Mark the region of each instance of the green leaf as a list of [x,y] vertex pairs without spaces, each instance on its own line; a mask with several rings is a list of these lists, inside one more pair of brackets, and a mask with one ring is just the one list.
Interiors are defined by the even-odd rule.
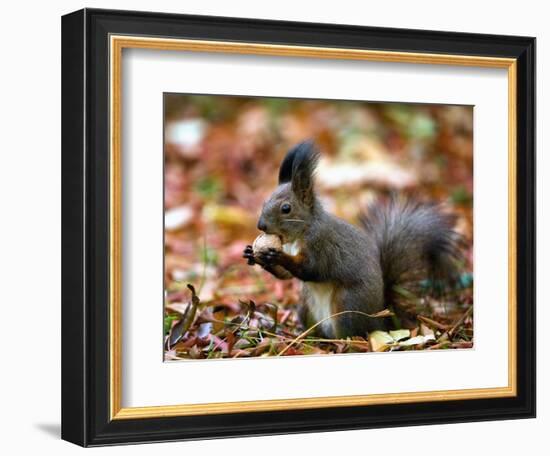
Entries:
[[369,334],[369,341],[371,345],[372,350],[376,352],[384,351],[394,344],[395,342],[392,336],[386,332],[382,331],[374,331]]
[[403,339],[410,337],[410,330],[406,329],[401,329],[397,330],[389,331],[389,334],[395,342],[397,342]]

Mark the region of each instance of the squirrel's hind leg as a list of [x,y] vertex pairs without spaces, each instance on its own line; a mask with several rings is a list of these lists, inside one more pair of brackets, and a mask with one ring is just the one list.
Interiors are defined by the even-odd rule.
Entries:
[[388,329],[388,323],[386,318],[369,317],[364,314],[372,315],[384,309],[383,298],[376,296],[371,296],[360,290],[352,289],[348,289],[343,292],[342,301],[342,311],[353,311],[345,314],[338,317],[336,324],[336,330],[338,337],[353,337],[355,336],[366,337],[368,333],[377,330],[382,330],[384,331]]
[[351,337],[358,336],[366,338],[369,332],[378,330],[387,331],[388,326],[385,318],[371,318],[356,314],[345,314],[340,317],[340,320],[337,326],[337,334],[339,338]]

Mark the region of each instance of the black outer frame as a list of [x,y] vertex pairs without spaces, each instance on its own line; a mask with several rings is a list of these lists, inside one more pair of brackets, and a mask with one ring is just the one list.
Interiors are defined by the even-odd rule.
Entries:
[[[371,428],[535,417],[535,76],[535,38],[488,35],[215,17],[88,9],[84,9],[62,17],[62,439],[84,446],[91,446],[159,441]],[[108,38],[110,34],[148,36],[395,51],[517,58],[517,300],[517,397],[506,398],[326,408],[322,409],[238,413],[202,416],[121,420],[110,421],[109,414],[109,59]]]

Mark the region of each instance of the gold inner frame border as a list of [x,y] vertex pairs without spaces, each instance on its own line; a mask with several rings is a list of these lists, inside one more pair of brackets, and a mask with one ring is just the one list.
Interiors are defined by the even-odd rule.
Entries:
[[[517,257],[516,246],[516,224],[517,200],[516,190],[517,168],[516,160],[517,142],[516,136],[517,114],[517,61],[511,58],[367,50],[340,48],[267,44],[111,35],[109,44],[110,60],[110,121],[110,202],[110,294],[109,298],[110,318],[110,415],[112,420],[185,416],[248,412],[270,411],[421,402],[512,397],[517,395],[517,320],[517,301],[516,278]],[[253,401],[137,407],[122,407],[122,340],[121,336],[122,324],[122,192],[121,135],[122,51],[129,48],[142,49],[279,56],[309,58],[463,66],[507,69],[508,79],[508,282],[508,385],[504,387],[363,395],[283,399]]]

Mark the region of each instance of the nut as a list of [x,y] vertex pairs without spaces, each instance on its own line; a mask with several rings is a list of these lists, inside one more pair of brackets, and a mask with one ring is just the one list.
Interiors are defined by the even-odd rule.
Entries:
[[267,250],[271,248],[278,250],[282,250],[282,245],[280,237],[276,235],[270,235],[262,233],[254,240],[253,245],[253,250],[255,255],[257,255],[261,252]]

